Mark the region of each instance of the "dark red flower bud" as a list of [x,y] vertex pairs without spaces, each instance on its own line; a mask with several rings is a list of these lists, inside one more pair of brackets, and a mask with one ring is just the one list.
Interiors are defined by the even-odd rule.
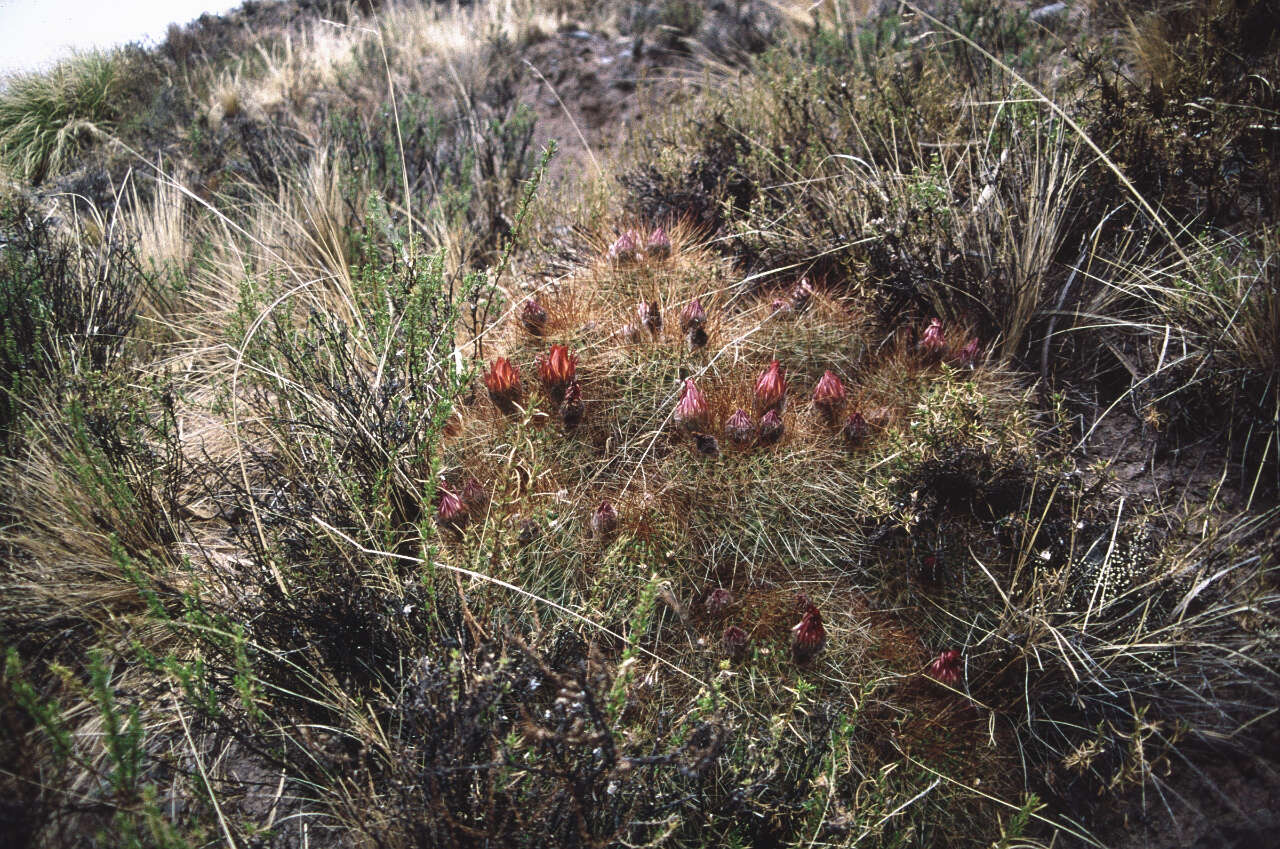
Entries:
[[672,247],[670,239],[664,229],[659,225],[650,235],[646,243],[646,251],[648,255],[658,259],[664,259],[670,256]]
[[590,520],[590,525],[593,535],[600,538],[605,538],[613,534],[618,527],[619,519],[617,512],[613,506],[608,500],[603,500],[593,513]]
[[565,390],[575,380],[577,358],[563,345],[552,345],[548,355],[539,358],[537,365],[539,376],[549,395],[558,403],[563,400]]
[[868,437],[870,430],[869,426],[864,417],[856,411],[849,415],[842,430],[842,435],[847,445],[852,448],[860,446]]
[[686,332],[695,327],[704,327],[707,317],[704,309],[699,299],[695,298],[692,302],[685,307],[680,316],[680,324],[681,330]]
[[497,408],[505,414],[512,414],[516,412],[516,405],[521,399],[522,391],[518,369],[504,357],[498,357],[484,375],[483,380],[489,392],[489,396]]
[[520,524],[517,536],[517,544],[522,547],[528,545],[537,539],[541,534],[541,528],[536,520],[531,518],[523,520]]
[[760,444],[769,445],[778,442],[784,434],[784,425],[776,410],[770,410],[761,418],[758,431]]
[[928,675],[941,683],[951,687],[956,687],[960,684],[962,677],[962,667],[963,659],[961,653],[956,650],[944,650],[930,664],[927,671]]
[[835,422],[844,404],[846,397],[846,392],[842,382],[833,372],[827,370],[816,386],[813,395],[813,402],[819,410],[831,423]]
[[810,604],[799,622],[793,627],[792,654],[797,663],[804,663],[811,659],[824,647],[826,640],[826,633],[821,615],[816,605]]
[[718,457],[720,453],[718,440],[712,434],[700,432],[693,432],[695,450],[700,455],[704,457]]
[[790,295],[790,304],[794,313],[798,314],[804,312],[808,307],[814,292],[812,285],[808,282],[807,278],[802,277],[795,285],[792,289]]
[[532,335],[540,336],[545,333],[549,318],[547,311],[533,298],[529,298],[525,302],[521,311],[520,320],[525,329]]
[[750,637],[746,631],[735,625],[730,625],[724,631],[722,641],[726,655],[732,660],[741,660],[747,656],[750,644]]
[[713,616],[717,616],[724,612],[734,601],[733,595],[730,590],[722,587],[718,587],[709,593],[704,603],[709,614]]
[[629,229],[621,234],[608,250],[606,257],[610,263],[621,265],[638,261],[640,254],[639,236],[636,231]]
[[676,423],[687,430],[705,431],[708,425],[710,416],[708,404],[705,397],[696,386],[692,378],[686,378],[684,385],[681,398],[678,403],[674,415]]
[[583,401],[580,385],[575,381],[569,385],[565,391],[564,398],[559,411],[563,422],[566,428],[572,430],[580,424],[585,415],[585,405]]
[[743,409],[739,408],[725,423],[725,432],[731,442],[740,447],[745,447],[751,444],[756,436],[756,427],[749,414]]
[[785,402],[787,384],[784,371],[777,360],[773,360],[768,368],[758,376],[754,385],[753,402],[758,415],[770,410],[781,410]]
[[438,489],[438,503],[436,519],[439,525],[456,530],[460,530],[467,524],[468,518],[466,507],[458,496],[442,485]]
[[957,353],[957,362],[963,367],[973,367],[978,361],[980,350],[980,343],[978,338],[974,337]]

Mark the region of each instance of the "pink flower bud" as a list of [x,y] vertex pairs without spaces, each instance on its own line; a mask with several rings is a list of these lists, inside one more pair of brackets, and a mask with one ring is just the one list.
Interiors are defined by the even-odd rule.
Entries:
[[476,517],[483,513],[488,506],[490,500],[488,491],[473,477],[469,477],[462,489],[459,498],[469,517]]
[[978,361],[980,350],[980,343],[978,338],[974,337],[958,352],[957,359],[958,363],[964,367],[973,367]]
[[489,396],[497,408],[505,414],[516,413],[516,406],[522,395],[518,369],[504,357],[500,357],[492,363],[490,368],[483,376],[483,380],[489,392]]
[[468,518],[466,509],[461,499],[441,484],[438,488],[438,503],[436,519],[441,526],[456,530],[463,528],[467,523]]
[[608,250],[606,257],[609,262],[613,264],[622,265],[635,262],[639,259],[640,252],[639,237],[636,231],[629,229],[621,234]]
[[707,318],[706,313],[699,299],[695,298],[692,302],[685,307],[680,316],[680,326],[682,331],[687,332],[692,328],[704,326]]
[[655,339],[660,335],[663,325],[663,321],[660,306],[657,301],[638,303],[636,309],[639,323],[646,328]]
[[594,537],[605,538],[615,533],[619,523],[619,518],[614,506],[607,500],[603,500],[593,513],[590,519],[590,527]]
[[648,255],[658,259],[665,259],[670,256],[672,247],[670,239],[664,229],[659,225],[650,235],[646,243],[646,251]]
[[793,627],[792,654],[797,663],[804,663],[811,659],[824,647],[826,640],[826,633],[821,615],[816,605],[809,604],[801,620]]
[[941,683],[951,687],[956,687],[960,684],[962,677],[962,654],[956,650],[944,650],[930,664],[927,671],[928,675]]
[[943,336],[943,327],[941,319],[934,317],[924,332],[919,347],[927,354],[935,356],[940,355],[945,348],[945,340]]
[[758,433],[760,444],[770,445],[779,441],[784,434],[784,424],[776,410],[769,410],[760,420]]
[[781,410],[784,403],[787,386],[784,371],[777,360],[773,360],[768,368],[757,378],[754,386],[753,401],[758,414],[771,410]]
[[756,436],[756,427],[746,410],[740,408],[725,422],[725,432],[731,442],[740,447],[745,447],[751,444]]
[[522,324],[529,333],[536,336],[541,336],[545,332],[549,319],[547,311],[533,298],[529,298],[525,302],[521,311],[520,319]]
[[846,392],[842,382],[833,372],[827,370],[816,386],[813,395],[813,401],[816,406],[830,422],[834,423],[846,399]]
[[677,405],[674,416],[676,423],[688,430],[705,431],[708,425],[710,413],[706,398],[696,386],[692,378],[687,378],[684,384],[682,396]]

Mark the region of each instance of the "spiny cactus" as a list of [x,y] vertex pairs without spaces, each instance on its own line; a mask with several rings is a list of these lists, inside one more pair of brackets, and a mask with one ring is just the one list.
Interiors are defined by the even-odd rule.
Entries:
[[706,398],[696,385],[692,378],[687,378],[684,383],[681,397],[676,407],[674,415],[675,422],[680,426],[689,431],[705,431],[709,425],[710,417],[710,411]]
[[576,355],[570,353],[565,345],[553,345],[547,355],[539,358],[537,365],[539,376],[550,397],[558,404],[563,401],[565,391],[576,379]]
[[549,319],[548,313],[534,298],[530,297],[525,302],[521,310],[520,319],[523,326],[531,335],[541,336],[545,333]]
[[813,403],[831,425],[835,423],[843,407],[846,397],[846,391],[842,382],[832,371],[826,370],[815,388],[813,395]]
[[805,663],[812,659],[826,644],[826,633],[824,624],[819,610],[815,604],[809,603],[800,621],[793,627],[792,652],[794,658],[797,663]]
[[725,423],[725,434],[733,444],[741,448],[749,446],[756,439],[756,427],[751,417],[745,409],[738,408]]
[[505,414],[514,414],[517,410],[516,405],[521,401],[522,391],[518,369],[504,357],[500,357],[491,364],[490,369],[483,375],[483,380],[488,390],[489,396],[496,407]]
[[753,390],[753,403],[757,414],[762,414],[771,410],[781,411],[785,403],[787,384],[784,371],[777,360],[773,360],[768,368],[756,378]]

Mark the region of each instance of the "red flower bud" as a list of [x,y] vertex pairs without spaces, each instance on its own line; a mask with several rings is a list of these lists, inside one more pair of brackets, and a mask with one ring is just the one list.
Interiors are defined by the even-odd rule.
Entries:
[[608,537],[617,529],[619,521],[617,512],[609,501],[603,500],[593,513],[590,519],[590,527],[593,535],[602,538]]
[[815,388],[813,395],[813,401],[816,407],[825,415],[829,422],[834,423],[846,399],[846,392],[842,382],[833,372],[827,370]]
[[660,259],[665,259],[670,255],[672,247],[670,239],[664,229],[659,225],[650,235],[646,243],[646,252],[651,256]]
[[770,365],[756,380],[754,387],[753,401],[757,414],[772,410],[781,410],[784,403],[787,386],[784,371],[777,360],[773,360]]
[[576,381],[569,385],[564,394],[564,399],[559,411],[563,422],[566,428],[572,430],[580,424],[585,414],[585,407],[580,386]]
[[466,509],[462,501],[457,495],[441,485],[438,489],[439,496],[436,519],[440,525],[455,530],[459,530],[466,525],[468,518]]
[[498,357],[484,375],[483,380],[488,390],[490,398],[498,409],[506,414],[513,414],[522,395],[519,373],[516,367],[503,357]]
[[759,425],[759,440],[761,444],[769,445],[778,442],[784,433],[784,425],[776,410],[769,410],[761,419]]
[[792,654],[797,663],[804,663],[811,659],[824,647],[826,640],[826,633],[821,615],[816,605],[810,604],[799,622],[793,627]]
[[539,376],[550,396],[558,403],[563,400],[565,390],[575,380],[577,356],[570,353],[565,345],[552,345],[548,355],[539,358],[537,365]]
[[842,434],[847,444],[851,447],[856,447],[862,444],[869,435],[870,427],[860,412],[854,411],[848,418],[842,430]]
[[676,407],[674,417],[677,424],[688,430],[704,431],[708,425],[710,414],[706,398],[696,386],[692,378],[687,378],[684,384],[682,396]]
[[638,234],[633,230],[627,230],[621,234],[609,249],[606,256],[607,260],[611,263],[620,265],[634,262],[639,259],[640,250]]
[[756,427],[746,410],[740,408],[725,422],[725,432],[729,439],[736,445],[740,447],[748,446],[756,438]]
[[956,650],[947,650],[940,653],[930,664],[927,671],[928,675],[941,683],[951,687],[956,687],[960,684],[962,677],[962,654]]
[[549,319],[547,311],[533,298],[529,298],[525,302],[521,311],[520,319],[522,324],[529,333],[536,336],[541,336],[545,332]]
[[722,641],[725,652],[731,660],[740,660],[746,657],[749,649],[750,639],[746,631],[735,625],[730,625],[724,631]]
[[709,593],[704,603],[709,614],[713,616],[717,616],[724,612],[733,602],[733,595],[730,590],[722,587],[718,587]]
[[692,328],[704,326],[707,318],[706,313],[699,299],[695,298],[692,302],[685,307],[680,316],[680,324],[681,330],[687,332]]

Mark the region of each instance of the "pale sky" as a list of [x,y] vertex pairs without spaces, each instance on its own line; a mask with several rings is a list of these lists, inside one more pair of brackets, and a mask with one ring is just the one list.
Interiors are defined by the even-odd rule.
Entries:
[[37,69],[67,55],[74,49],[108,47],[133,41],[154,44],[162,40],[170,22],[187,23],[205,12],[220,13],[239,6],[243,0],[0,0],[0,75],[15,71]]

